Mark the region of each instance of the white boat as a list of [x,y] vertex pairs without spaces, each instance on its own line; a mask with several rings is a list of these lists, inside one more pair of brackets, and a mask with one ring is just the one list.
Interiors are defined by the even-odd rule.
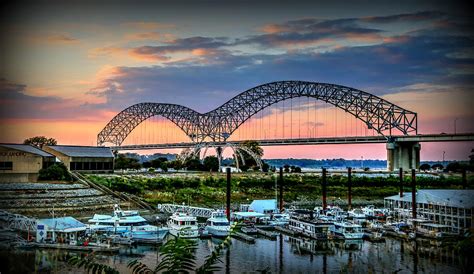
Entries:
[[94,214],[93,218],[88,220],[88,229],[90,232],[101,231],[109,233],[126,235],[136,240],[143,239],[147,241],[162,241],[168,232],[168,228],[159,227],[148,224],[148,221],[139,215],[137,211],[122,211],[119,206],[115,204],[113,215],[108,215]]
[[361,208],[357,208],[349,211],[348,210],[348,215],[350,219],[351,217],[353,221],[357,223],[361,223],[366,221],[366,215]]
[[331,228],[331,231],[335,237],[341,237],[345,239],[362,239],[364,234],[362,230],[362,226],[360,225],[348,222],[334,222],[334,224]]
[[214,237],[225,237],[229,235],[230,231],[230,226],[229,221],[223,211],[214,211],[216,212],[212,212],[211,217],[207,220],[205,230],[207,233]]
[[170,234],[178,237],[185,238],[195,238],[199,236],[199,230],[197,220],[197,218],[187,213],[179,212],[175,212],[169,219],[167,223],[169,230]]
[[281,213],[277,213],[273,214],[269,222],[269,225],[274,226],[284,226],[288,224],[290,219],[289,214]]

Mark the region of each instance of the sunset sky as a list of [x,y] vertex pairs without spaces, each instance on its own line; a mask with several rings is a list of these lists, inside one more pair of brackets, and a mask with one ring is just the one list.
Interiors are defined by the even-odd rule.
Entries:
[[[2,31],[0,82],[0,142],[21,142],[30,136],[43,135],[57,139],[60,144],[96,145],[97,135],[113,116],[130,105],[141,102],[156,102],[182,104],[201,112],[210,111],[245,90],[264,83],[282,80],[300,80],[338,84],[356,88],[379,96],[418,114],[419,133],[453,133],[455,122],[457,132],[474,132],[474,35],[474,28],[469,7],[462,2],[450,1],[362,1],[290,1],[286,3],[275,1],[102,1],[98,4],[90,1],[48,1],[16,2],[2,7],[1,26]],[[272,148],[265,149],[265,158],[318,158],[385,159],[385,145],[351,145]],[[422,144],[422,160],[439,160],[445,150],[446,158],[468,160],[473,142],[454,144]],[[327,117],[325,122],[318,122],[320,136],[330,136],[334,127],[333,119]],[[347,123],[338,135],[351,135],[351,117],[338,117]],[[159,124],[160,120],[148,121],[148,127]]]

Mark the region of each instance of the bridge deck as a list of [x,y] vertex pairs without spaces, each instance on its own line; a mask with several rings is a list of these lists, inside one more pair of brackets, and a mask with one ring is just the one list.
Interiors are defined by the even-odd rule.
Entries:
[[[255,140],[262,146],[296,145],[310,145],[333,144],[356,144],[379,143],[387,143],[388,139],[383,136],[353,136],[351,137],[333,137],[311,138],[287,139],[277,139]],[[442,142],[465,141],[474,141],[474,133],[464,133],[460,134],[421,134],[410,136],[392,136],[391,139],[396,142]],[[157,149],[162,149],[185,148],[193,147],[196,143],[188,142],[182,142],[180,143],[156,144],[132,145],[127,145],[111,147],[114,150],[134,150]],[[235,145],[240,144],[245,141],[228,141],[226,142],[212,142],[206,143],[210,146],[217,146],[229,143]]]

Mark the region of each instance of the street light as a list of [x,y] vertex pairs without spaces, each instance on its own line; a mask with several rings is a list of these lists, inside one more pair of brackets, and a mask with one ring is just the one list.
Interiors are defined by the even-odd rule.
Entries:
[[443,151],[443,161],[442,159],[443,165],[443,169],[445,165],[445,151]]

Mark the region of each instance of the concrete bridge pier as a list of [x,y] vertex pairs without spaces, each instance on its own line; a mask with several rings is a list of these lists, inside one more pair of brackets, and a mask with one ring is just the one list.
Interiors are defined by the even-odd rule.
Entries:
[[417,142],[388,142],[386,146],[387,150],[387,170],[392,171],[402,168],[405,170],[418,169],[420,164],[420,155],[421,145]]
[[216,147],[216,151],[218,160],[218,167],[219,165],[218,170],[219,172],[223,172],[222,171],[221,169],[222,169],[221,165],[222,161],[222,156],[223,148],[221,146],[217,146],[219,147]]

